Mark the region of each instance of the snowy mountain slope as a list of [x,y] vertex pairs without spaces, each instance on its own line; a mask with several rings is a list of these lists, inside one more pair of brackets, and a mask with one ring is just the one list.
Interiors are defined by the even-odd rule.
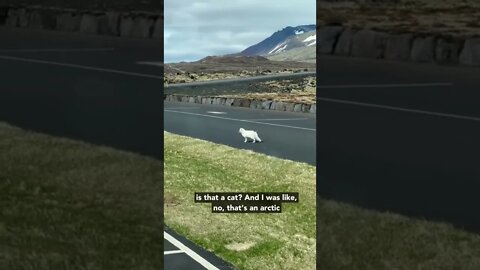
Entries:
[[314,37],[310,37],[315,33],[316,25],[303,25],[294,27],[289,26],[281,30],[276,32],[269,37],[262,41],[258,43],[247,48],[238,54],[246,56],[261,55],[266,55],[278,53],[290,50],[294,48],[308,46],[312,46],[314,41]]

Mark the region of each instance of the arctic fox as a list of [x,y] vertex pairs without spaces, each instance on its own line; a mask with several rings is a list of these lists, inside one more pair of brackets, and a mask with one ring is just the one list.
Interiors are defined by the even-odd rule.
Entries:
[[252,130],[246,130],[240,127],[239,132],[245,139],[244,143],[246,143],[248,139],[254,140],[253,141],[254,144],[256,141],[261,142],[263,141],[259,138],[258,133]]

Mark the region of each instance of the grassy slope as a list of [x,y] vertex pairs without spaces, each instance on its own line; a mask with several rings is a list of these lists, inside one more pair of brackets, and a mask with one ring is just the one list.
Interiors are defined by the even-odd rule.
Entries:
[[162,195],[162,164],[154,160],[115,150],[28,132],[0,123],[0,264],[3,269],[161,269],[163,260],[160,252],[163,248],[161,211]]
[[[308,165],[269,157],[249,151],[240,150],[203,141],[166,133],[164,137],[165,145],[165,223],[200,244],[206,247],[241,269],[315,269],[316,208],[315,204],[315,167]],[[268,192],[300,192],[300,202],[296,204],[282,204],[282,214],[212,214],[209,204],[195,204],[193,200],[194,192]],[[245,251],[237,251],[229,249],[229,245],[242,245],[254,245]]]
[[409,218],[391,213],[382,213],[363,209],[349,205],[325,200],[321,200],[318,206],[319,222],[318,243],[317,250],[322,268],[332,270],[343,269],[347,270],[364,269],[386,269],[409,270],[413,269],[432,270],[473,270],[480,269],[480,235],[469,233],[456,229],[450,225]]

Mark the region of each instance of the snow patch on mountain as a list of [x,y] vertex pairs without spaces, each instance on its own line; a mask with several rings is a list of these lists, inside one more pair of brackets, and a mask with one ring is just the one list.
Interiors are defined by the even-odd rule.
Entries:
[[285,49],[287,45],[286,42],[283,42],[279,44],[275,47],[269,52],[267,53],[270,54],[271,54]]
[[312,35],[303,40],[303,42],[308,42],[314,40],[316,40],[316,34],[314,35]]

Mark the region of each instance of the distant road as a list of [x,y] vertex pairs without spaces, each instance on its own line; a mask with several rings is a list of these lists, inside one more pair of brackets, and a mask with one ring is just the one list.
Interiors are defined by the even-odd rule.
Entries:
[[274,79],[283,79],[299,77],[306,76],[315,76],[317,72],[297,72],[299,73],[277,74],[265,75],[249,77],[241,78],[235,78],[218,80],[206,81],[199,81],[195,82],[183,83],[169,84],[166,88],[184,87],[189,86],[200,86],[217,84],[222,83],[234,83],[239,82],[258,81]]
[[480,215],[477,208],[480,203],[480,103],[480,70],[476,68],[452,67],[335,57],[320,57],[317,82],[319,86],[317,107],[318,119],[318,175],[320,180],[317,185],[320,196],[353,203],[370,208],[393,211],[415,216],[451,222],[460,227],[480,231]]

